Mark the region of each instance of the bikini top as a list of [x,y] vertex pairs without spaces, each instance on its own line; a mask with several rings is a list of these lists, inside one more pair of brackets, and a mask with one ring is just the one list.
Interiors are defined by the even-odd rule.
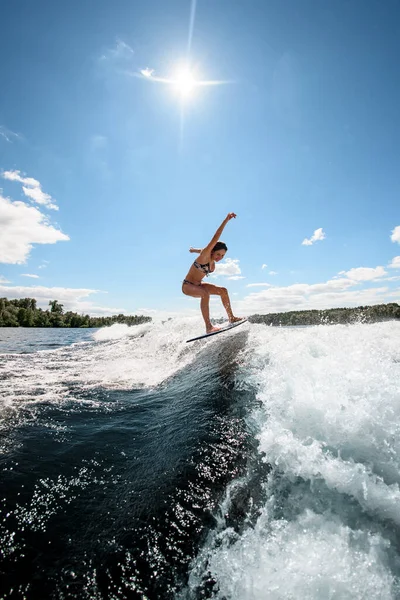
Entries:
[[210,273],[211,272],[210,267],[210,263],[202,264],[201,264],[196,261],[193,262],[194,267],[200,270],[208,276]]

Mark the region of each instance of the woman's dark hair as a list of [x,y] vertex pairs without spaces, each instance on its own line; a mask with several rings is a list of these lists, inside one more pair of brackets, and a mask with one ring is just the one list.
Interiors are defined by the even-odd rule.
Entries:
[[219,250],[223,250],[227,251],[228,249],[225,243],[221,241],[218,241],[213,248],[211,252],[215,252]]

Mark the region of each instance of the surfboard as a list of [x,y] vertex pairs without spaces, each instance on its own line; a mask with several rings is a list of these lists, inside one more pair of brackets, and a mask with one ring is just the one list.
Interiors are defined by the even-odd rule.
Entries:
[[217,331],[206,334],[204,334],[200,336],[192,338],[186,341],[186,343],[206,338],[225,332],[242,324],[246,322],[247,322],[247,318],[245,318],[240,321],[230,324],[222,328]]

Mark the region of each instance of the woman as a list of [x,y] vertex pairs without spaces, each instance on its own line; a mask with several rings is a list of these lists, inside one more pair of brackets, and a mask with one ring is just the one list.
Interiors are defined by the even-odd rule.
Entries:
[[198,260],[195,260],[183,282],[182,289],[184,294],[201,299],[200,305],[203,318],[205,322],[207,333],[218,331],[221,328],[213,327],[210,320],[209,309],[209,301],[210,295],[219,295],[226,311],[230,322],[233,323],[242,319],[233,315],[227,290],[226,288],[207,283],[202,282],[203,278],[211,273],[215,271],[215,263],[223,259],[227,251],[227,247],[225,243],[218,240],[228,221],[236,217],[236,213],[229,213],[218,229],[209,243],[206,247],[202,249],[190,248],[190,252],[199,254]]

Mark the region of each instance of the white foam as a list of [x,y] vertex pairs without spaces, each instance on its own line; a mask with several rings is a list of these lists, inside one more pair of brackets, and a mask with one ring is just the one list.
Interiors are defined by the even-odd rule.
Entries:
[[253,529],[249,529],[241,536],[223,528],[216,537],[211,537],[203,553],[193,565],[190,587],[198,585],[205,568],[217,580],[219,587],[218,599],[261,599],[394,598],[399,591],[400,569],[396,552],[387,536],[393,526],[400,525],[400,322],[389,322],[371,325],[333,326],[306,328],[271,328],[251,326],[245,366],[250,370],[263,410],[257,412],[260,450],[273,468],[266,492],[270,499]]
[[125,337],[138,337],[150,330],[152,324],[148,323],[133,326],[129,326],[125,324],[116,323],[111,326],[98,329],[93,335],[93,339],[97,341],[107,341],[121,339]]
[[3,400],[3,409],[12,407],[16,410],[26,401],[32,403],[46,401],[55,402],[74,398],[70,387],[76,385],[81,390],[101,387],[112,389],[128,389],[158,386],[195,360],[202,347],[197,345],[188,346],[184,341],[196,331],[202,330],[204,326],[199,318],[189,318],[154,324],[150,323],[129,327],[123,324],[116,324],[108,328],[101,329],[94,334],[95,342],[70,346],[28,355],[9,355],[5,364],[6,377],[0,381],[0,396]]
[[296,599],[309,600],[346,599],[351,600],[372,598],[382,600],[393,598],[393,579],[385,564],[385,552],[388,546],[381,537],[343,526],[338,519],[329,514],[318,515],[308,509],[291,521],[283,519],[271,521],[267,506],[259,518],[256,528],[247,530],[240,540],[232,544],[232,532],[227,530],[218,537],[218,548],[211,556],[208,567],[212,574],[216,574],[219,588],[217,598],[241,600],[292,600]]
[[268,416],[260,436],[261,447],[271,463],[284,470],[288,477],[322,478],[327,486],[352,496],[360,502],[365,510],[379,513],[381,517],[390,517],[400,525],[400,393],[400,363],[394,361],[399,352],[397,338],[400,333],[400,323],[328,327],[279,331],[269,339],[267,346],[269,366],[258,375],[263,388],[260,396]]

